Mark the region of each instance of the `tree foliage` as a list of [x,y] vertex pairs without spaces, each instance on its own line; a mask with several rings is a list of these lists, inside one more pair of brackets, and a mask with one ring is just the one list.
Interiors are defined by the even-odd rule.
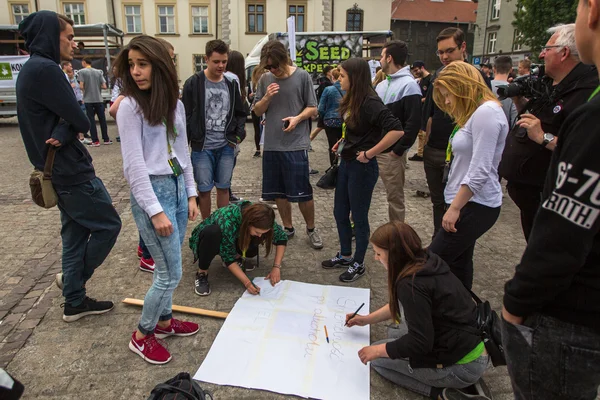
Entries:
[[576,11],[579,0],[517,0],[517,8],[513,25],[519,30],[521,35],[520,43],[530,47],[532,53],[536,55],[546,43],[550,36],[546,31],[553,26],[560,23],[573,23],[576,18]]

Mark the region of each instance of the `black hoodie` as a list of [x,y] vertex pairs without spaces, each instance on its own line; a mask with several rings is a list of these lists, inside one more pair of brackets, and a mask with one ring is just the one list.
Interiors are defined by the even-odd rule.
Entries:
[[453,365],[478,346],[481,341],[481,337],[448,326],[447,324],[455,324],[476,327],[476,306],[469,292],[441,258],[428,251],[428,259],[425,265],[414,277],[406,277],[397,283],[397,296],[404,313],[405,322],[408,328],[408,333],[395,341],[387,343],[386,350],[391,359],[408,358],[412,368],[433,368]]
[[91,156],[77,138],[78,132],[87,132],[90,127],[89,120],[78,104],[72,88],[60,67],[60,29],[57,14],[50,11],[40,11],[30,15],[19,24],[19,31],[25,39],[26,46],[31,56],[20,71],[16,86],[17,100],[17,112],[20,130],[30,162],[39,170],[43,170],[48,149],[45,142],[51,137],[63,144],[57,148],[53,170],[52,182],[56,184],[73,185],[89,181],[95,177]]

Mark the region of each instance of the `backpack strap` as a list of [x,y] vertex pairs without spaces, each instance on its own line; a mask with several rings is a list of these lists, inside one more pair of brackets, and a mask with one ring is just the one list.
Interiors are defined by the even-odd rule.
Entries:
[[192,389],[197,393],[191,393],[178,387],[165,383],[157,385],[153,390],[153,394],[155,391],[157,394],[162,391],[181,394],[187,399],[192,400],[204,400],[208,397],[213,400],[212,396],[209,392],[205,392],[204,390],[200,388],[198,384],[191,379]]
[[50,146],[47,153],[45,164],[43,172],[44,177],[48,179],[52,177],[52,173],[55,156],[56,152],[56,148],[54,146],[50,145]]

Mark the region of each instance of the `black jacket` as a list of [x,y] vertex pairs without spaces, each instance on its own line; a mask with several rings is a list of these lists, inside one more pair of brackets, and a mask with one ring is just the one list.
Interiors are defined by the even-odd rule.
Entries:
[[20,23],[19,28],[31,56],[21,70],[16,84],[17,104],[17,112],[21,134],[30,161],[38,170],[43,170],[48,149],[47,140],[53,138],[63,144],[57,148],[53,169],[52,183],[65,185],[74,185],[86,182],[94,178],[95,174],[92,159],[84,145],[77,139],[78,132],[87,132],[90,127],[89,120],[78,104],[72,88],[59,65],[60,59],[59,39],[60,31],[57,14],[50,11],[40,11],[30,15]]
[[346,133],[346,143],[343,149],[341,156],[344,160],[348,161],[356,159],[358,152],[365,151],[370,149],[379,143],[383,136],[392,130],[403,130],[402,124],[392,113],[388,107],[384,105],[380,97],[374,91],[373,94],[367,97],[364,101],[360,111],[359,125],[355,127],[347,126]]
[[[197,151],[203,150],[206,131],[205,118],[205,84],[206,78],[203,71],[192,76],[185,82],[182,95],[182,101],[185,107],[186,115],[186,124],[188,140],[191,144],[192,150]],[[245,128],[245,124],[247,113],[236,82],[223,77],[223,81],[227,84],[229,91],[230,106],[227,116],[229,121],[226,130],[226,138],[229,143],[234,145],[243,141],[246,135]]]
[[504,307],[513,315],[526,317],[536,312],[546,314],[571,323],[590,327],[600,334],[600,128],[598,117],[600,113],[600,95],[570,114],[563,124],[548,172],[541,206],[536,217],[527,247],[512,279],[505,284]]
[[413,277],[406,277],[397,283],[397,296],[404,313],[405,322],[408,328],[408,333],[402,337],[386,344],[386,351],[391,359],[408,358],[412,368],[433,368],[453,365],[478,346],[481,341],[481,337],[448,326],[448,324],[458,324],[476,328],[476,306],[469,292],[441,258],[428,251],[428,259],[424,267]]
[[[592,92],[599,84],[597,71],[595,67],[579,63],[559,84],[552,88],[551,78],[545,78],[550,92],[538,100],[532,101],[528,108],[532,114],[541,120],[541,124],[545,133],[558,134],[567,117],[578,107],[585,103]],[[552,155],[551,151],[529,139],[526,132],[516,126],[509,132],[499,168],[499,175],[511,183],[523,184],[535,186],[542,188],[544,184],[547,171]]]

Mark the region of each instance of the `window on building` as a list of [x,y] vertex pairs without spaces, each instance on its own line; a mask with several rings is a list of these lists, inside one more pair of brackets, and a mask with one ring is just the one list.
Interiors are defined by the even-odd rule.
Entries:
[[513,51],[521,51],[522,49],[522,44],[523,34],[517,29],[514,30],[513,45]]
[[175,5],[159,5],[158,8],[159,30],[159,33],[164,34],[176,34],[175,21]]
[[362,9],[361,10],[356,3],[353,8],[346,10],[346,31],[363,31],[363,21],[364,13]]
[[492,14],[491,18],[492,20],[496,20],[499,19],[500,16],[501,0],[493,0],[492,7]]
[[496,53],[497,41],[497,32],[493,32],[488,34],[488,54],[491,54]]
[[208,6],[191,6],[192,22],[192,33],[197,34],[207,34],[209,31]]
[[126,32],[129,33],[142,33],[142,22],[141,5],[124,5],[125,14],[125,18]]
[[84,3],[63,3],[63,10],[65,15],[73,20],[75,25],[81,25],[86,24],[85,12],[84,7]]
[[249,2],[247,5],[247,32],[252,33],[265,33],[265,15],[266,7],[264,3]]
[[305,32],[305,28],[306,4],[288,4],[288,17],[295,16],[296,30],[298,32]]
[[13,3],[9,6],[11,6],[14,24],[19,24],[23,19],[29,15],[29,4],[17,4]]
[[194,65],[194,72],[196,73],[205,70],[207,67],[205,56],[204,54],[195,54],[193,55]]

